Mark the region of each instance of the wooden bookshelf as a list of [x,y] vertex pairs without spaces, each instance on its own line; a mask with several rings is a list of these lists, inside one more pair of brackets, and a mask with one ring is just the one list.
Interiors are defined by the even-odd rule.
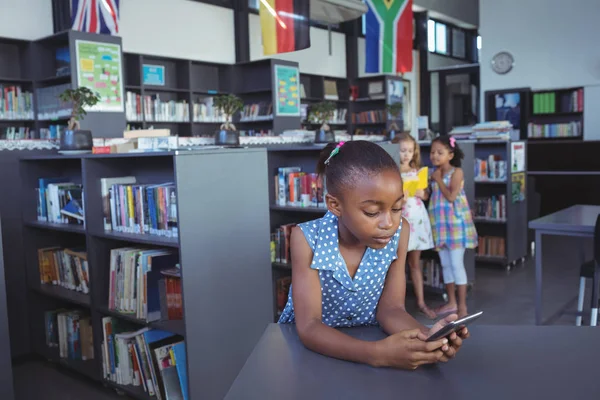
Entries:
[[[223,398],[262,333],[266,324],[271,321],[271,269],[269,257],[267,181],[255,178],[262,175],[267,165],[267,150],[257,148],[208,150],[181,153],[169,152],[148,154],[88,155],[67,157],[52,155],[23,158],[20,162],[20,174],[23,180],[21,196],[24,247],[32,346],[33,350],[40,355],[139,399],[150,398],[141,387],[125,386],[106,381],[102,375],[102,317],[109,316],[132,326],[164,330],[190,339],[186,340],[187,364],[190,399]],[[136,318],[134,314],[124,314],[108,308],[110,249],[139,245],[145,248],[169,248],[177,253],[182,271],[183,319],[148,322]],[[131,176],[144,185],[172,181],[176,184],[179,234],[175,239],[148,234],[136,235],[104,231],[100,180],[105,177]],[[46,347],[44,312],[61,308],[87,310],[92,318],[95,359],[87,361],[60,359],[57,348]],[[50,224],[36,221],[36,190],[38,178],[69,177],[71,181],[84,184],[85,226],[76,225]],[[86,248],[90,276],[89,295],[56,286],[40,284],[37,249],[51,246]],[[228,337],[244,325],[244,334],[232,342]],[[229,221],[237,221],[237,227],[222,223],[224,214]],[[219,175],[197,173],[208,170],[219,170]],[[244,196],[244,207],[239,207],[239,195]],[[241,247],[235,244],[236,237],[244,243]],[[207,196],[207,188],[215,188],[214,192]],[[222,315],[239,315],[225,320]]]

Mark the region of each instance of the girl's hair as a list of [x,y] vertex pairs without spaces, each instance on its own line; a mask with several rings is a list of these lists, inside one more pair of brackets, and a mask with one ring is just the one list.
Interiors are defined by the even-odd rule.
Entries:
[[400,143],[405,141],[409,141],[413,144],[414,148],[414,152],[413,157],[409,164],[410,168],[419,169],[421,166],[421,159],[420,146],[412,135],[408,132],[402,132],[395,137],[392,142],[395,143]]
[[432,144],[437,142],[445,146],[450,152],[454,154],[454,157],[450,161],[450,165],[457,167],[461,167],[461,162],[464,157],[464,153],[460,148],[455,138],[454,138],[449,135],[442,135],[437,137],[432,140]]
[[[346,142],[339,148],[337,154],[331,157],[332,152],[338,144],[336,143],[330,143],[321,151],[319,160],[317,166],[317,173],[325,178],[326,187],[328,192],[338,197],[343,190],[352,187],[362,178],[369,177],[386,170],[392,170],[396,172],[400,175],[398,166],[392,157],[381,147],[373,142],[359,140]],[[324,163],[328,160],[327,164]]]

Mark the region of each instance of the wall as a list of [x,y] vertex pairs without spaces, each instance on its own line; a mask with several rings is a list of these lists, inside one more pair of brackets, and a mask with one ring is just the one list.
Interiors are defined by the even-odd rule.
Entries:
[[[479,9],[480,11],[480,2],[483,2],[487,0],[414,0],[414,5],[421,9],[429,10],[432,17],[445,19],[449,21],[457,23],[462,22],[475,26],[479,26],[480,22]],[[493,1],[502,2],[505,0],[490,0]],[[441,14],[450,18],[446,18],[437,14]]]
[[[419,113],[420,98],[419,93],[420,88],[419,71],[419,56],[418,52],[413,50],[413,63],[412,72],[406,73],[403,77],[410,81],[411,95],[411,99],[410,99],[412,110],[412,127],[411,134],[416,138],[418,134],[417,123],[417,117]],[[358,38],[358,67],[359,77],[375,76],[378,74],[365,73],[365,38]]]
[[223,63],[235,63],[234,26],[233,10],[186,0],[168,0],[168,6],[166,0],[126,0],[121,2],[121,10],[120,33],[123,39],[123,50],[129,52]]
[[21,39],[32,40],[51,35],[53,34],[52,13],[51,0],[0,0],[0,37],[14,38]]
[[[480,31],[482,38],[481,61],[481,94],[488,90],[522,87],[529,87],[536,89],[600,85],[600,57],[595,30],[600,12],[600,1],[574,0],[567,3],[557,0],[480,0]],[[500,51],[509,51],[515,58],[514,69],[505,75],[498,75],[491,70],[490,63],[493,55]],[[600,104],[598,95],[585,102],[584,114],[596,112]]]
[[[342,78],[346,78],[346,53],[345,34],[331,31],[332,49],[332,55],[329,54],[329,34],[328,30],[310,27],[311,43],[311,47],[307,49],[291,53],[278,54],[271,58],[274,58],[297,62],[301,73],[314,74]],[[250,59],[253,60],[268,58],[263,55],[260,22],[259,16],[255,14],[249,14],[249,21],[250,51]]]

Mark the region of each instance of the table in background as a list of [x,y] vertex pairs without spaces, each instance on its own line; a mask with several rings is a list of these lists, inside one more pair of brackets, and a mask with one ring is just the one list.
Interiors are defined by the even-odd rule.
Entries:
[[[349,399],[473,400],[540,399],[577,399],[596,398],[600,392],[600,380],[598,376],[598,361],[600,357],[599,330],[589,327],[561,326],[490,326],[478,325],[470,327],[471,335],[456,358],[449,363],[423,367],[413,371],[376,368],[326,357],[306,349],[299,340],[295,325],[269,325],[226,396],[226,400]],[[362,327],[342,330],[350,335],[363,340],[377,340],[386,336],[376,327]]]
[[[529,228],[535,230],[535,257],[536,279],[535,310],[535,317],[536,325],[542,325],[542,235],[548,235],[569,236],[593,238],[596,219],[600,211],[600,206],[586,205],[575,205],[565,209],[534,220],[529,222]],[[584,260],[583,247],[579,248],[581,264]]]

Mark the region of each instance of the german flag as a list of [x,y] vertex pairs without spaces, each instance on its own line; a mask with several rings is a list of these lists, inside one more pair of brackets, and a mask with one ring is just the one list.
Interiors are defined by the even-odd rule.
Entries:
[[310,13],[309,0],[260,0],[260,7],[259,11],[261,24],[263,49],[264,55],[270,55],[280,53],[292,52],[310,47],[310,32],[309,23]]

